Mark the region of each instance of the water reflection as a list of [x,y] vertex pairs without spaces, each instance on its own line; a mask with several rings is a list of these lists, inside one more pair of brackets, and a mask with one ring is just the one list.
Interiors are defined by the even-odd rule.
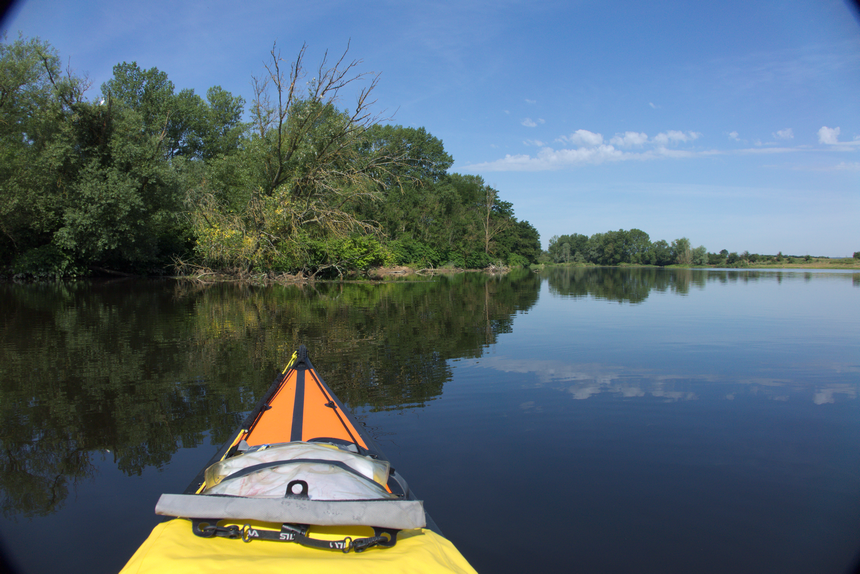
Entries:
[[857,387],[846,384],[837,384],[826,388],[818,389],[814,396],[814,403],[818,405],[827,404],[836,402],[835,395],[844,395],[847,398],[855,399],[858,395],[858,391]]
[[592,363],[584,364],[567,363],[562,361],[546,360],[515,359],[503,357],[490,357],[482,359],[479,366],[504,372],[530,374],[537,378],[536,386],[545,386],[556,388],[569,394],[575,400],[585,400],[602,393],[606,393],[626,398],[652,396],[668,401],[693,400],[699,397],[688,388],[690,383],[696,380],[703,381],[713,380],[713,377],[702,376],[698,377],[665,375],[649,373],[624,367]]
[[302,342],[312,349],[314,360],[336,393],[349,404],[382,411],[420,406],[442,394],[443,384],[451,378],[449,358],[478,356],[503,333],[511,332],[514,314],[529,309],[537,300],[540,279],[529,272],[502,279],[479,274],[464,274],[432,282],[401,284],[323,284],[315,286],[266,288],[226,284],[205,287],[187,283],[139,281],[37,285],[0,285],[0,489],[3,493],[0,511],[6,516],[39,516],[56,512],[77,482],[92,478],[96,453],[110,453],[118,469],[129,475],[140,475],[145,467],[163,467],[178,449],[199,446],[207,434],[215,444],[226,440],[263,393],[292,350]]
[[843,380],[845,373],[853,372],[860,373],[860,367],[845,365],[818,366],[818,374],[798,373],[803,376],[793,380],[763,377],[745,377],[728,380],[725,375],[703,374],[676,374],[656,373],[643,369],[594,363],[569,363],[557,360],[520,359],[499,356],[483,358],[477,366],[507,373],[531,374],[534,386],[555,388],[568,394],[575,400],[585,400],[600,394],[608,394],[623,398],[655,397],[668,402],[697,400],[707,391],[709,398],[722,398],[733,400],[742,394],[780,401],[795,400],[810,401],[817,405],[832,404],[838,400],[856,399],[860,394],[860,383],[831,382],[819,382],[833,374]]
[[652,291],[685,296],[693,289],[704,289],[708,282],[724,284],[735,283],[754,283],[762,281],[804,281],[819,280],[852,281],[855,286],[860,285],[860,274],[827,270],[816,272],[804,272],[779,270],[689,269],[572,267],[560,268],[548,268],[541,271],[541,277],[547,280],[552,295],[568,298],[591,297],[613,301],[636,304],[644,302]]
[[670,290],[682,294],[688,292],[693,273],[686,269],[679,273],[666,273],[654,268],[619,269],[615,268],[573,267],[560,269],[555,268],[542,271],[542,275],[548,282],[551,294],[558,296],[574,298],[591,297],[621,302],[640,303],[646,300],[653,288],[662,291]]
[[[160,281],[131,281],[33,285],[0,285],[0,511],[6,516],[39,516],[55,512],[78,483],[94,477],[93,457],[106,453],[125,475],[140,475],[146,467],[162,468],[180,448],[194,448],[208,438],[216,444],[224,441],[258,399],[292,350],[305,343],[324,377],[336,393],[352,407],[373,411],[401,410],[426,405],[441,396],[452,375],[451,359],[480,357],[503,336],[513,332],[516,314],[530,311],[538,301],[541,284],[547,282],[550,294],[578,306],[584,297],[636,304],[645,302],[652,290],[682,296],[715,284],[763,281],[809,281],[805,274],[797,272],[571,268],[534,273],[525,271],[500,277],[466,273],[429,282],[369,284],[323,284],[299,287],[261,287],[226,284],[208,286]],[[707,391],[725,399],[754,394],[778,400],[804,399],[822,405],[858,398],[858,385],[845,380],[858,372],[857,364],[824,364],[791,373],[731,380],[692,369],[688,373],[591,362],[539,361],[488,357],[480,365],[502,371],[535,375],[536,384],[553,387],[580,401],[605,393],[627,399],[653,398],[675,402],[701,399]],[[858,274],[812,274],[812,280],[847,281],[858,284]],[[540,331],[541,344],[553,345],[555,333]],[[523,411],[533,412],[540,408],[524,402]]]

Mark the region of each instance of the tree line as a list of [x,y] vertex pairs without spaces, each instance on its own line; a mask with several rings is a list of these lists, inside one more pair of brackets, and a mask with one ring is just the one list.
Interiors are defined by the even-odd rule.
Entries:
[[689,239],[685,237],[677,239],[669,243],[664,240],[652,242],[649,235],[643,231],[635,228],[628,231],[623,229],[590,235],[576,234],[555,236],[550,239],[548,249],[542,256],[543,261],[549,263],[586,263],[612,266],[624,264],[665,266],[673,264],[688,265],[706,265],[708,256],[707,251],[703,246],[692,248]]
[[[645,265],[666,266],[671,265],[694,266],[710,266],[734,268],[774,264],[811,263],[814,258],[810,256],[783,255],[782,251],[774,255],[765,255],[744,251],[740,253],[724,249],[717,252],[708,252],[704,245],[692,249],[690,240],[684,237],[668,242],[664,240],[652,242],[647,232],[634,228],[630,230],[609,231],[588,236],[578,233],[551,237],[547,250],[541,253],[539,261],[545,264],[588,264],[606,266],[631,265]],[[858,258],[860,253],[854,253],[854,259]]]
[[[91,82],[62,67],[59,55],[46,41],[22,38],[0,44],[0,266],[10,275],[40,277],[77,276],[94,272],[164,273],[177,263],[242,275],[261,273],[341,274],[384,265],[483,268],[494,264],[521,266],[536,262],[541,251],[537,229],[515,217],[513,207],[479,176],[448,173],[454,161],[437,138],[423,129],[391,125],[372,110],[378,77],[357,72],[359,63],[343,55],[332,64],[325,57],[308,82],[304,69],[305,47],[289,62],[274,47],[263,73],[254,79],[251,103],[215,85],[203,97],[188,89],[177,90],[164,71],[126,62],[116,65],[95,99],[85,97]],[[346,91],[356,94],[353,107],[340,107]]]

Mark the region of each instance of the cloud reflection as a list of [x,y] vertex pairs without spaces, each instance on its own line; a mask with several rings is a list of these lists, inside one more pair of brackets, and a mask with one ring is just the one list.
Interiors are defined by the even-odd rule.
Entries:
[[[652,374],[645,371],[636,371],[622,367],[616,367],[595,363],[572,364],[559,361],[539,361],[523,359],[511,359],[503,357],[489,357],[481,360],[480,366],[504,372],[523,373],[536,373],[539,382],[537,386],[554,386],[568,393],[576,400],[584,400],[601,393],[609,393],[624,397],[644,397],[649,395],[669,401],[693,400],[698,398],[696,393],[678,388],[679,383],[691,381],[691,377]],[[709,380],[711,377],[694,377],[698,380]]]
[[[702,387],[698,393],[690,390],[693,385],[707,383],[718,383],[724,385],[736,385],[731,392],[719,395],[726,400],[734,400],[740,395],[752,395],[783,402],[798,398],[810,398],[815,405],[831,404],[840,399],[856,399],[860,394],[860,383],[811,383],[811,377],[807,376],[797,380],[771,377],[746,377],[733,380],[726,380],[714,375],[684,375],[658,374],[647,370],[595,363],[568,363],[557,360],[539,360],[517,359],[499,356],[483,358],[478,366],[509,373],[533,373],[537,378],[537,387],[553,387],[570,394],[574,400],[585,400],[602,393],[609,393],[623,398],[652,397],[662,398],[667,402],[698,400],[707,390]],[[860,371],[858,367],[851,365],[818,365],[815,370],[820,376],[827,372],[843,373]],[[533,411],[534,403],[524,403],[521,407],[526,411]]]
[[835,402],[834,395],[837,394],[842,394],[847,395],[847,398],[857,398],[857,389],[847,384],[839,384],[817,390],[814,396],[814,403],[818,405],[826,404]]

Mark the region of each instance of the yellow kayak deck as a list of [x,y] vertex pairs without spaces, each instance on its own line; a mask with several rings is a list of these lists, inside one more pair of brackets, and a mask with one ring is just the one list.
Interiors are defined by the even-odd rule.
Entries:
[[[373,548],[361,553],[348,553],[308,548],[296,544],[264,541],[245,543],[240,539],[204,538],[193,535],[190,520],[174,519],[158,525],[120,573],[137,574],[161,573],[186,574],[197,573],[206,574],[248,572],[256,574],[312,573],[317,574],[333,573],[368,574],[405,573],[476,573],[463,556],[447,539],[427,529],[400,532],[396,546],[389,548]],[[316,538],[342,539],[346,536],[367,536],[373,529],[322,527],[313,531]],[[267,525],[273,530],[278,530],[279,525]]]

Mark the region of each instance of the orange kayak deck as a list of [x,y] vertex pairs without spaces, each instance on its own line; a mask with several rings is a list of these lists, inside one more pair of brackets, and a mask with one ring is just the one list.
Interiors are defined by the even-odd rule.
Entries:
[[259,412],[247,431],[240,439],[246,441],[249,446],[287,442],[333,439],[333,442],[347,442],[355,444],[360,453],[368,450],[368,446],[364,441],[340,403],[318,376],[314,369],[302,362],[288,369],[267,405]]
[[[234,438],[217,453],[207,466],[234,455],[238,449],[300,441],[332,443],[364,455],[385,460],[385,456],[374,442],[363,430],[318,374],[307,356],[306,348],[301,346],[288,365],[251,412]],[[204,483],[204,472],[202,471],[184,492],[189,493],[201,493]]]

